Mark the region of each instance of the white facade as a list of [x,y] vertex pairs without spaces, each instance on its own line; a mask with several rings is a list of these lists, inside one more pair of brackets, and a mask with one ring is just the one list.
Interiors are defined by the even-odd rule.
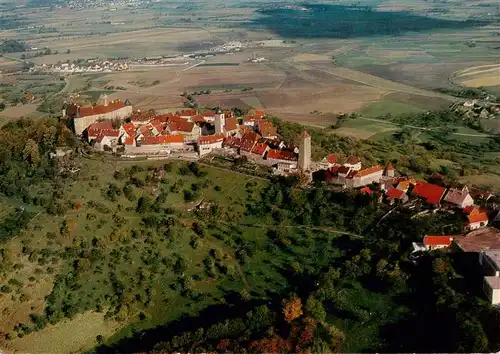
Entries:
[[496,305],[500,304],[500,278],[495,276],[485,276],[484,279],[483,286],[483,290],[486,296],[492,305]]
[[355,164],[344,163],[343,166],[348,167],[352,170],[356,171],[360,171],[362,166],[361,162],[359,162]]
[[467,228],[470,230],[475,230],[488,225],[488,221],[487,220],[485,221],[470,223],[467,226]]
[[123,119],[131,115],[133,111],[132,106],[126,106],[108,113],[92,115],[78,118],[78,117],[74,118],[73,121],[76,136],[77,135],[81,135],[91,124],[96,122],[100,120]]
[[218,149],[222,149],[223,140],[219,141],[218,141],[211,143],[207,143],[199,144],[198,147],[198,151],[200,156],[202,156],[211,153],[213,150]]

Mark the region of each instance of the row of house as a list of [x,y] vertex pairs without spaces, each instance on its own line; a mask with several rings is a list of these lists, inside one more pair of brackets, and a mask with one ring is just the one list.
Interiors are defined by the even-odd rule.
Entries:
[[[97,150],[118,151],[130,155],[146,154],[165,155],[173,152],[196,153],[201,157],[211,153],[218,152],[225,154],[244,156],[257,163],[276,167],[276,172],[286,174],[296,172],[298,167],[300,152],[300,148],[292,144],[287,144],[279,139],[276,127],[269,121],[264,119],[266,114],[262,111],[257,111],[251,116],[247,116],[240,120],[233,116],[231,112],[219,110],[200,113],[193,109],[187,109],[176,113],[157,114],[153,111],[136,111],[127,118],[127,123],[123,123],[113,126],[116,122],[109,120],[100,120],[89,125],[86,130],[87,139]],[[310,135],[305,133],[304,139],[309,140],[309,145],[302,143],[303,147],[308,147],[309,156],[302,159],[310,163]],[[206,125],[213,127],[215,134],[203,135]]]

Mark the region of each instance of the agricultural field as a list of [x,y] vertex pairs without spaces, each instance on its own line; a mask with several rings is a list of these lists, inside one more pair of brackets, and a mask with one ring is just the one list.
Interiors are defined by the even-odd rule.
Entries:
[[470,87],[483,87],[496,86],[500,85],[500,64],[490,64],[481,66],[473,67],[455,72],[452,76],[453,81],[461,86]]

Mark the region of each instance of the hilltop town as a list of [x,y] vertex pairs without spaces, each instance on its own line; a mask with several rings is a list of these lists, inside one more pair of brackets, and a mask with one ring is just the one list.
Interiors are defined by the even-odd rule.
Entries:
[[[94,106],[67,105],[62,116],[70,121],[75,133],[85,139],[97,151],[117,154],[123,158],[176,158],[192,161],[201,160],[209,162],[215,157],[229,158],[234,161],[244,159],[245,163],[260,166],[271,175],[300,176],[304,187],[312,183],[324,183],[333,189],[346,191],[354,189],[392,207],[418,211],[419,214],[446,210],[462,216],[465,236],[447,235],[422,235],[422,243],[414,243],[414,253],[449,247],[457,245],[461,250],[478,252],[491,261],[492,256],[500,270],[500,257],[488,253],[489,243],[497,244],[500,232],[487,228],[488,223],[499,218],[494,196],[488,192],[465,186],[449,186],[441,175],[436,174],[425,180],[416,180],[413,176],[401,175],[391,163],[384,165],[363,166],[361,157],[331,153],[319,161],[311,161],[312,136],[305,130],[293,141],[284,141],[268,116],[260,109],[238,118],[231,109],[220,109],[199,111],[193,108],[158,114],[154,110],[146,111],[134,110],[130,101],[110,100],[104,94]],[[500,293],[500,282],[497,273],[485,277],[485,292],[493,304],[500,303],[500,298],[495,294]]]

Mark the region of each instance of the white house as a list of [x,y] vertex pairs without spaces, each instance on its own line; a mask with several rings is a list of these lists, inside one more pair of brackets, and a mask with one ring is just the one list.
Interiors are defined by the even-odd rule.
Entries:
[[200,136],[198,139],[198,152],[200,156],[202,156],[210,153],[215,149],[221,149],[225,138],[223,134],[214,134],[216,135],[206,136]]
[[358,156],[348,156],[343,165],[355,171],[357,171],[361,170],[361,158]]
[[469,192],[468,188],[466,187],[465,187],[461,189],[450,188],[447,193],[444,199],[444,201],[461,208],[464,208],[468,206],[474,205],[474,201]]

